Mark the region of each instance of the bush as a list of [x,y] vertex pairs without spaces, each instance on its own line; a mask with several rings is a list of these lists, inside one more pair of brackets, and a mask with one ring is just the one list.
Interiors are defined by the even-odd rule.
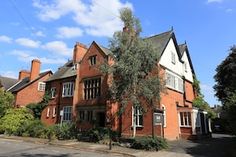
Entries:
[[68,139],[72,139],[76,138],[76,133],[77,133],[76,129],[76,125],[73,123],[61,123],[63,124],[58,124],[54,125],[54,128],[55,134],[58,140],[59,139],[63,140]]
[[5,134],[12,135],[20,135],[20,137],[25,130],[24,126],[27,126],[34,118],[32,114],[30,113],[28,109],[24,108],[19,108],[17,109],[11,109],[7,110],[5,115],[1,119],[1,127]]
[[[89,130],[90,131],[82,132],[82,133],[80,137],[79,136],[79,140],[91,142],[98,142],[105,139],[109,139],[109,128],[99,127],[98,128],[94,128]],[[117,141],[119,136],[119,134],[117,132],[113,131],[111,131],[111,137],[113,141]]]
[[168,146],[166,140],[162,138],[156,137],[153,138],[148,136],[149,137],[141,137],[135,138],[131,144],[131,148],[137,149],[150,150],[156,150],[156,151],[167,148]]
[[46,128],[42,123],[40,120],[34,120],[32,121],[26,125],[24,131],[25,129],[24,134],[25,136],[36,137],[41,137],[45,135],[43,135],[44,133]]

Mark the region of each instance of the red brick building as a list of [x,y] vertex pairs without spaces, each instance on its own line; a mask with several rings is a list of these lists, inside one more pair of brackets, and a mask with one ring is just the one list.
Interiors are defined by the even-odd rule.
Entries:
[[[196,135],[207,134],[209,129],[206,112],[193,108],[192,103],[195,96],[193,81],[194,70],[186,43],[179,46],[173,30],[147,38],[156,48],[159,55],[159,59],[157,64],[160,70],[160,74],[166,82],[166,88],[161,94],[161,98],[160,102],[156,102],[156,110],[147,109],[147,112],[143,113],[138,109],[133,109],[131,104],[127,106],[121,117],[114,116],[119,109],[119,103],[110,103],[107,97],[110,78],[103,74],[99,68],[104,61],[108,61],[109,65],[113,63],[110,50],[101,46],[93,41],[88,49],[81,47],[79,52],[81,60],[74,61],[70,61],[61,68],[46,82],[52,93],[56,93],[45,110],[42,119],[48,124],[56,123],[63,121],[75,120],[81,130],[86,130],[90,128],[98,126],[103,127],[109,123],[110,117],[114,117],[112,125],[113,130],[117,130],[124,136],[138,136],[150,135],[154,134],[159,136],[163,136],[168,139],[188,138]],[[63,95],[67,87],[73,94],[68,98]],[[155,118],[163,118],[163,123],[157,122]],[[76,50],[78,50],[78,46],[75,46],[74,55],[74,59]],[[66,72],[60,72],[66,67]],[[72,73],[67,71],[72,71],[74,75],[66,75]],[[70,86],[67,82],[73,82]],[[61,73],[63,73],[63,77],[61,77]],[[57,73],[60,74],[58,78]],[[151,126],[155,123],[154,127]],[[61,110],[61,115],[59,114]],[[134,133],[134,128],[136,128]]]
[[40,69],[41,63],[39,60],[35,59],[31,61],[31,71],[21,70],[19,73],[19,75],[18,82],[10,88],[7,90],[10,92],[12,92],[15,97],[15,100],[14,105],[17,107],[23,107],[31,103],[37,103],[41,101],[45,93],[45,87],[46,83],[44,82],[52,75],[52,71],[48,71],[40,73]]

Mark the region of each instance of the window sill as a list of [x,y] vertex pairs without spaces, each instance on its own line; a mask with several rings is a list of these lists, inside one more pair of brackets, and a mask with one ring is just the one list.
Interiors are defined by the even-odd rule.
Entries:
[[192,128],[192,126],[179,126],[182,128]]

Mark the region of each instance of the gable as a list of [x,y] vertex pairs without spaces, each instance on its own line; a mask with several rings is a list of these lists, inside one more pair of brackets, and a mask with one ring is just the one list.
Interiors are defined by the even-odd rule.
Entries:
[[[182,76],[183,72],[183,64],[181,60],[180,61],[180,56],[178,48],[176,46],[175,40],[172,36],[169,41],[161,56],[159,63],[160,65],[177,74],[178,75]],[[172,62],[173,54],[175,58],[175,63]]]

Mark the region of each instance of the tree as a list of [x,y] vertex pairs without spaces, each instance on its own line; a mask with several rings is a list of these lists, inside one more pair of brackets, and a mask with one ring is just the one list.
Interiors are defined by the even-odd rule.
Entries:
[[232,46],[234,47],[231,47],[229,55],[227,56],[225,60],[223,60],[221,64],[217,66],[216,71],[216,75],[214,76],[216,83],[214,87],[216,94],[215,94],[222,103],[223,107],[224,112],[225,110],[226,116],[226,117],[232,130],[235,135],[236,133],[236,85],[236,46]]
[[[120,11],[120,17],[125,26],[123,31],[119,31],[114,33],[113,39],[110,40],[110,45],[109,47],[113,54],[114,64],[110,65],[106,65],[102,67],[103,71],[107,72],[112,78],[112,83],[109,90],[110,92],[110,99],[115,102],[119,102],[121,105],[119,112],[119,116],[125,109],[130,102],[134,108],[139,107],[143,109],[143,111],[145,107],[151,107],[153,110],[156,104],[156,103],[160,98],[161,84],[161,80],[159,74],[157,63],[158,57],[159,55],[156,50],[154,46],[147,40],[145,40],[140,37],[141,27],[139,20],[133,15],[131,9],[125,8]],[[134,133],[134,137],[136,128],[134,123]],[[145,105],[148,104],[148,106]]]
[[201,93],[200,82],[196,77],[195,75],[194,78],[193,86],[195,90],[197,96],[193,101],[193,106],[198,108],[202,110],[204,110],[208,112],[208,117],[212,119],[216,118],[216,113],[211,109],[209,104],[204,100],[204,95]]
[[23,127],[33,120],[34,120],[34,118],[32,114],[30,113],[28,109],[24,108],[12,108],[7,110],[5,115],[1,118],[0,123],[1,124],[0,128],[5,131],[5,133],[10,135],[12,134],[16,135],[20,135],[23,130],[22,131],[22,127]]
[[216,83],[214,87],[216,94],[215,94],[222,103],[224,105],[233,94],[236,90],[236,51],[236,46],[234,46],[230,49],[230,53],[228,56],[221,64],[217,66],[216,71],[216,75],[214,76]]
[[0,118],[4,116],[7,109],[11,108],[13,107],[14,97],[10,92],[8,92],[4,91],[1,87],[0,90]]

